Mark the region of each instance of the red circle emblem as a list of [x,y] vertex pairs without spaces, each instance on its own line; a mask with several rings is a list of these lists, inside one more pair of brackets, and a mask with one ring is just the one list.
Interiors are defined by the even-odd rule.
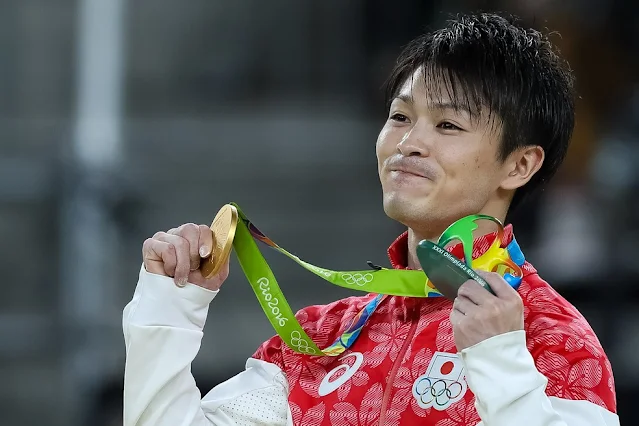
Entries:
[[443,375],[447,375],[451,373],[454,367],[454,363],[451,361],[445,361],[440,368],[440,373]]

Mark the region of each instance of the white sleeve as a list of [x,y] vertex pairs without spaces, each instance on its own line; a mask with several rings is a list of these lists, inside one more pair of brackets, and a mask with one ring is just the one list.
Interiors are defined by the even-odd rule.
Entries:
[[171,278],[148,273],[142,268],[133,299],[124,309],[123,324],[126,353],[124,388],[124,426],[208,426],[293,425],[288,403],[288,384],[283,372],[278,366],[256,359],[249,359],[246,364],[246,370],[217,386],[202,399],[191,372],[191,363],[199,351],[209,304],[218,293],[188,283],[183,289],[175,286]]
[[594,403],[583,400],[571,400],[547,396],[545,392],[548,379],[537,370],[533,358],[527,349],[525,332],[522,330],[493,337],[462,351],[461,356],[465,366],[468,385],[476,397],[476,408],[482,421],[476,426],[503,426],[518,425],[535,426],[619,426],[619,419],[617,415]]

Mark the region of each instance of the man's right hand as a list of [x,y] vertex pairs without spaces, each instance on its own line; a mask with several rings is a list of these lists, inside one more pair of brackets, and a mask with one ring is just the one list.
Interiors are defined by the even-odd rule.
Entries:
[[201,260],[209,256],[213,246],[213,234],[208,226],[189,223],[165,232],[158,232],[153,237],[146,240],[143,245],[143,253],[144,265],[147,272],[174,278],[176,284],[182,286],[188,282],[210,290],[218,290],[229,274],[229,264],[228,260],[217,275],[207,280],[202,275],[199,269]]

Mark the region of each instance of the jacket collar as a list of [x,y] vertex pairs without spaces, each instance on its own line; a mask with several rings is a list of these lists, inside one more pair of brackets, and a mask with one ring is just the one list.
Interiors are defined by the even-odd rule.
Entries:
[[[391,265],[395,269],[408,269],[407,263],[408,255],[408,232],[406,231],[397,238],[390,246],[387,251]],[[475,239],[473,245],[473,258],[477,258],[487,251],[490,246],[494,241],[496,237],[496,233],[490,233]],[[514,238],[512,224],[504,226],[504,240],[506,245],[510,243]],[[459,243],[447,249],[454,255],[463,261],[463,246]]]

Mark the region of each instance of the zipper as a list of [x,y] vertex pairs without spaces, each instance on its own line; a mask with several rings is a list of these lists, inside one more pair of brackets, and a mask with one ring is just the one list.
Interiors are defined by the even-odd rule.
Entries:
[[399,368],[401,365],[407,349],[411,342],[416,330],[418,322],[414,317],[415,307],[411,311],[411,327],[391,370],[387,383],[387,386],[384,393],[382,401],[379,423],[380,426],[384,426],[384,423],[386,415],[386,410],[392,391],[392,384]]

